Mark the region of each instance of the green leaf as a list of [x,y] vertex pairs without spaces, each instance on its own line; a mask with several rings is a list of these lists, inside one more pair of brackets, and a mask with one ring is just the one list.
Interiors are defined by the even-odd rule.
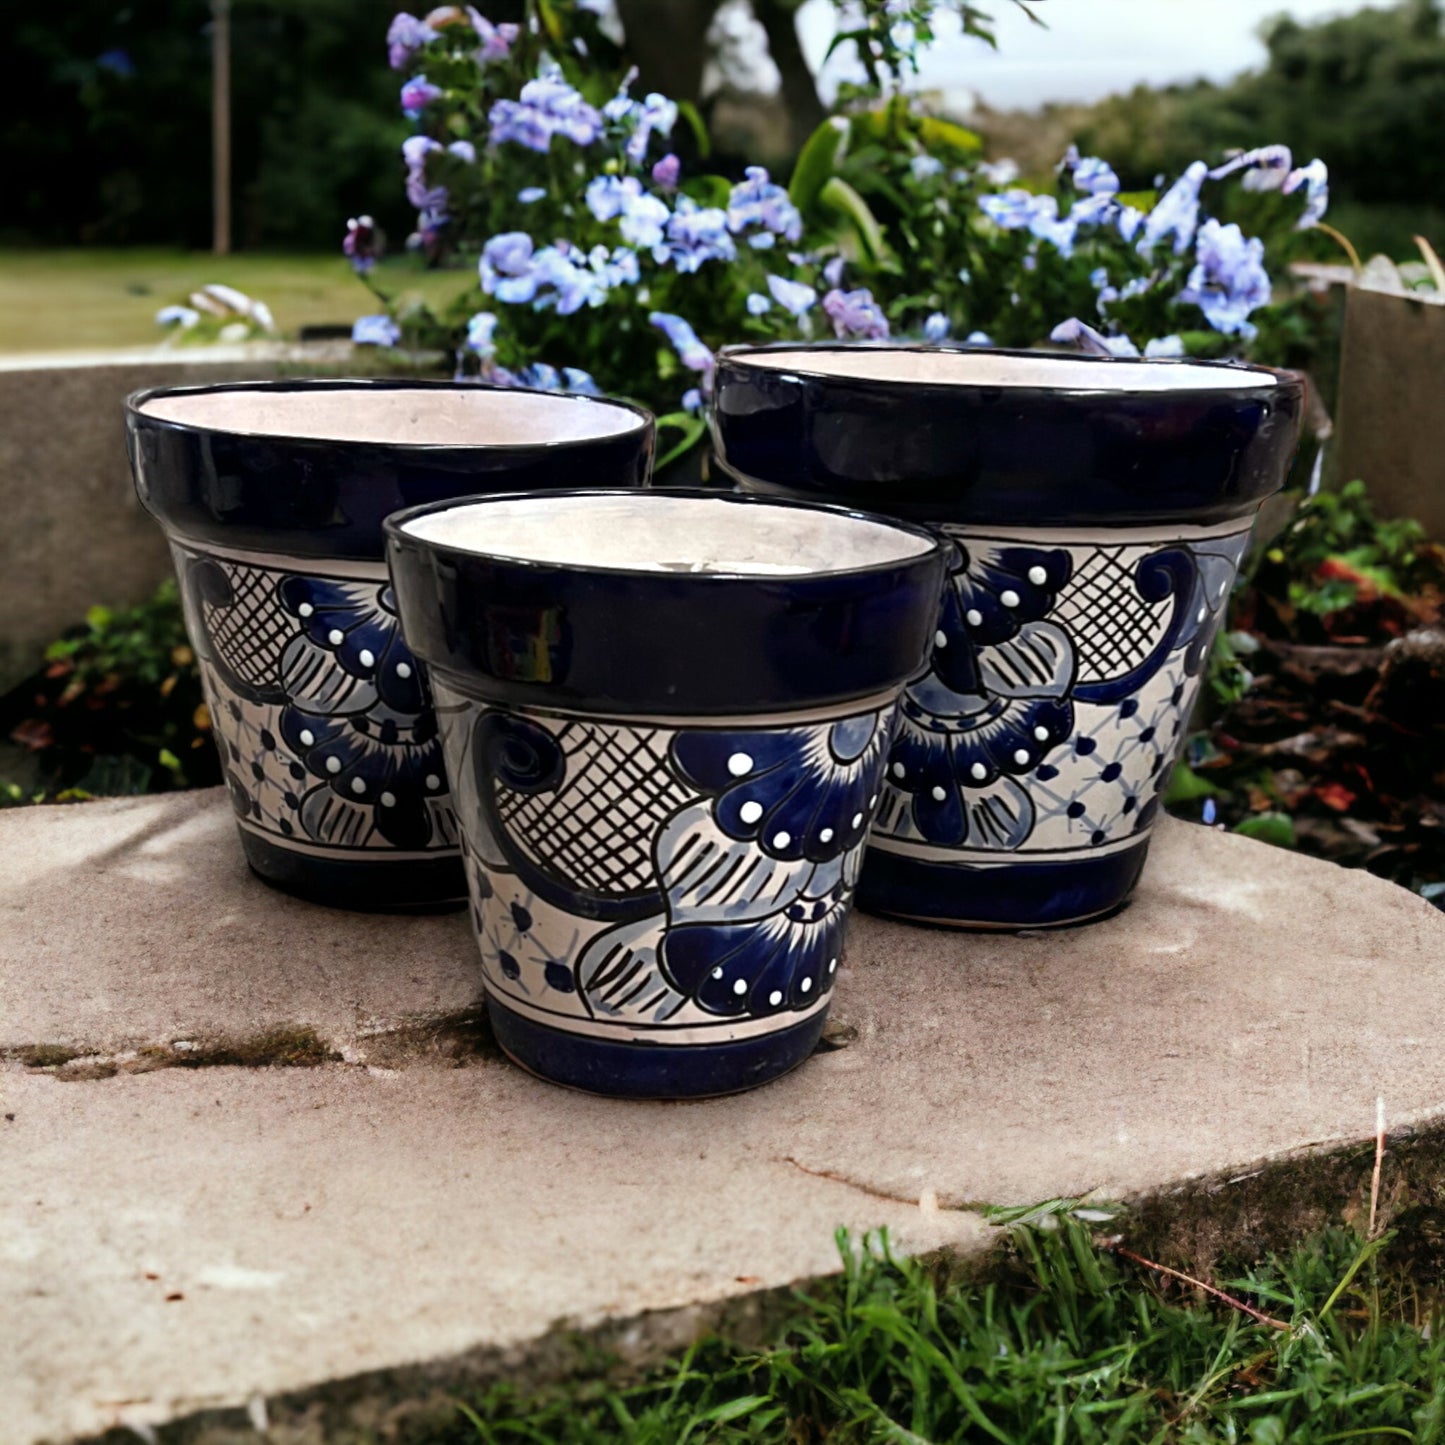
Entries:
[[666,428],[682,432],[682,438],[656,459],[654,472],[659,472],[697,445],[707,430],[706,419],[700,415],[679,411],[658,417],[655,424],[659,432]]
[[94,605],[88,609],[85,615],[87,625],[94,631],[99,632],[108,628],[113,619],[113,614],[109,609],[101,605]]
[[1219,789],[1181,762],[1173,770],[1162,802],[1166,808],[1183,803],[1221,794]]
[[1289,815],[1278,812],[1265,812],[1248,817],[1235,826],[1234,832],[1279,847],[1294,848],[1297,841],[1293,820]]
[[819,195],[819,203],[851,224],[856,233],[866,260],[870,265],[879,266],[890,254],[880,225],[867,203],[855,189],[840,177],[834,175],[823,187]]
[[814,206],[826,184],[836,173],[844,157],[850,132],[850,124],[846,118],[834,116],[824,121],[810,136],[799,155],[789,186],[789,198],[798,209],[806,213]]
[[943,149],[952,151],[965,158],[973,158],[981,154],[984,148],[983,139],[975,132],[953,122],[930,116],[923,116],[918,123],[919,135],[930,152]]
[[711,152],[711,140],[707,125],[697,108],[691,101],[681,100],[677,102],[679,114],[686,120],[693,133],[698,149],[698,154],[701,159],[707,159]]

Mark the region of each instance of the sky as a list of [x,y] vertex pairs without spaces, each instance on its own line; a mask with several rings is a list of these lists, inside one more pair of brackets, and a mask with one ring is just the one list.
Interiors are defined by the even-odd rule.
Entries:
[[[1304,21],[1367,8],[1384,8],[1384,2],[1362,5],[1359,0],[1032,0],[1047,29],[1034,25],[1008,0],[992,0],[999,44],[996,53],[980,41],[961,36],[956,25],[934,45],[921,70],[920,85],[946,93],[950,110],[966,113],[972,94],[998,109],[1034,108],[1048,101],[1091,101],[1142,83],[1158,85],[1204,77],[1220,81],[1263,63],[1266,51],[1255,33],[1264,19],[1284,11]],[[805,54],[816,72],[831,36],[836,14],[830,0],[806,0],[799,14],[799,31]],[[828,63],[819,81],[826,98],[851,69],[841,52]]]

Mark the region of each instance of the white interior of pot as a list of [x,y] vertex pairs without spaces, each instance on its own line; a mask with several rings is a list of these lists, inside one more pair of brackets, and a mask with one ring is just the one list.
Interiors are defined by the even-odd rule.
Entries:
[[184,425],[230,433],[315,440],[454,447],[508,446],[601,439],[635,431],[645,423],[629,409],[569,396],[472,388],[376,388],[360,386],[336,389],[241,389],[158,396],[139,408],[144,415]]
[[703,497],[675,497],[645,492],[632,496],[547,495],[464,504],[411,519],[402,530],[420,540],[473,553],[554,564],[630,571],[794,575],[834,572],[900,561],[929,551],[928,540],[887,524],[823,511]]
[[1084,358],[1056,355],[1008,355],[995,352],[861,347],[833,350],[791,350],[746,352],[736,358],[749,366],[822,376],[903,383],[984,387],[1022,387],[1065,390],[1146,391],[1263,388],[1275,386],[1277,378],[1267,371],[1166,361]]

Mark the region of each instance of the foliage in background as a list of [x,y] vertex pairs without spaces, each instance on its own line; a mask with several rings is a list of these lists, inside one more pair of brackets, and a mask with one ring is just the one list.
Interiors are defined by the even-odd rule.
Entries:
[[1058,1200],[1035,1210],[1013,1210],[1001,1279],[977,1285],[950,1278],[946,1268],[892,1256],[883,1237],[871,1237],[856,1249],[840,1235],[845,1273],[798,1296],[794,1317],[774,1346],[750,1352],[710,1339],[629,1389],[596,1382],[527,1398],[504,1386],[465,1406],[454,1428],[419,1438],[435,1442],[674,1445],[689,1441],[925,1445],[989,1439],[1009,1445],[1147,1441],[1317,1445],[1349,1438],[1427,1442],[1445,1439],[1445,1347],[1433,1318],[1383,1289],[1391,1239],[1334,1229],[1221,1285],[1253,1315],[1125,1262],[1094,1232],[1110,1215]]
[[708,137],[696,110],[656,93],[635,97],[621,52],[589,2],[530,0],[523,24],[496,24],[467,6],[396,15],[387,37],[402,108],[418,129],[402,148],[418,223],[409,243],[439,264],[478,267],[479,290],[447,312],[393,300],[374,279],[380,243],[370,216],[350,221],[343,248],[387,308],[356,323],[358,342],[449,350],[460,374],[512,385],[633,395],[662,413],[697,412],[707,397],[716,347],[728,341],[822,337],[869,340],[908,334],[1017,346],[1067,340],[1120,355],[1253,354],[1276,360],[1288,344],[1293,307],[1275,293],[1280,266],[1320,246],[1312,231],[1327,207],[1327,173],[1319,159],[1298,167],[1283,146],[1260,147],[1213,166],[1193,159],[1164,190],[1127,192],[1108,161],[1069,151],[1046,194],[1016,186],[1008,163],[981,164],[978,136],[929,112],[901,88],[932,36],[933,0],[870,0],[836,42],[855,45],[869,74],[803,147],[786,190],[756,166],[739,182],[707,171]]
[[187,638],[175,582],[166,581],[151,600],[122,612],[92,607],[83,626],[47,648],[45,670],[0,701],[0,723],[12,742],[29,751],[39,765],[40,787],[34,790],[13,784],[3,790],[5,802],[30,801],[34,798],[68,800],[85,796],[147,793],[218,784],[221,776],[195,659]]

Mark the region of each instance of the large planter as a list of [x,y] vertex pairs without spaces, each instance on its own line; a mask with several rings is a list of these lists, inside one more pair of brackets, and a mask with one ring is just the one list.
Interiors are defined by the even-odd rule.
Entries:
[[1279,487],[1297,441],[1303,384],[1292,375],[1235,365],[1104,360],[1042,353],[830,346],[730,349],[719,359],[714,424],[724,464],[746,489],[858,506],[931,525],[955,545],[928,674],[908,688],[859,893],[859,906],[888,915],[956,926],[1015,927],[1079,922],[1117,908],[1139,878],[1156,814],[1257,509]]
[[422,509],[388,520],[391,564],[405,635],[431,677],[463,840],[491,1025],[505,1051],[539,1076],[598,1093],[662,1098],[720,1094],[759,1084],[806,1059],[823,1027],[868,826],[877,805],[899,689],[920,668],[933,627],[944,558],[929,532],[854,514],[728,495],[649,492],[495,498]]
[[438,383],[380,380],[251,383],[140,392],[127,401],[128,437],[137,491],[170,540],[216,737],[249,863],[267,881],[318,902],[357,908],[431,907],[466,898],[456,828],[435,719],[421,672],[402,638],[383,554],[382,520],[396,510],[441,499],[502,490],[644,485],[652,458],[652,419],[626,404]]

